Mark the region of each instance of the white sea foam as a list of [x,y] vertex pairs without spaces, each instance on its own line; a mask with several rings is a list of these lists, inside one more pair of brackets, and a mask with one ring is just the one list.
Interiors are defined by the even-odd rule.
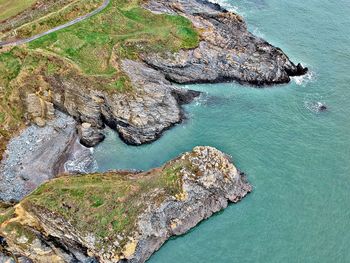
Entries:
[[230,11],[239,13],[238,12],[238,7],[233,5],[233,4],[229,2],[231,1],[225,0],[211,0],[211,2],[216,3],[225,8],[229,10]]
[[304,107],[310,111],[315,113],[319,113],[322,106],[326,104],[322,95],[318,94],[307,95],[304,99]]
[[316,73],[310,70],[309,69],[308,73],[302,76],[296,76],[291,78],[293,82],[300,86],[306,86],[308,83],[313,82],[316,80]]
[[256,36],[261,38],[265,38],[265,35],[262,33],[258,27],[254,27],[252,31],[252,33]]
[[194,106],[201,106],[205,104],[207,102],[208,98],[208,92],[202,92],[200,96],[196,98],[195,98],[194,102]]

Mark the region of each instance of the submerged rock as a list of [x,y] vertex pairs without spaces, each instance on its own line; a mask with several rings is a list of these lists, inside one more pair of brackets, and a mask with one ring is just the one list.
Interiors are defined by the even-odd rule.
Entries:
[[328,108],[326,105],[319,102],[317,103],[318,109],[318,111],[326,111]]
[[144,262],[172,236],[183,234],[214,213],[226,208],[229,202],[238,202],[252,190],[244,175],[238,171],[225,154],[211,147],[197,147],[192,151],[184,154],[161,167],[142,173],[115,172],[58,178],[46,183],[15,207],[2,212],[4,220],[0,224],[0,230],[8,245],[7,252],[27,257],[35,262],[94,262],[109,263]]
[[319,101],[305,101],[304,104],[307,109],[315,113],[323,112],[328,110],[328,106],[325,104]]

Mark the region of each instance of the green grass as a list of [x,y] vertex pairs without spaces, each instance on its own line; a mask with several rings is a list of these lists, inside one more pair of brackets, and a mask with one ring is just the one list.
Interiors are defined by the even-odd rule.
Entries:
[[7,207],[3,206],[2,205],[0,202],[0,225],[2,224],[6,221],[14,217],[14,209],[13,207],[5,206]]
[[0,21],[3,20],[4,20],[16,15],[21,12],[32,6],[37,0],[0,0]]
[[27,23],[16,28],[16,36],[14,37],[11,32],[9,32],[3,36],[3,40],[8,40],[13,38],[18,39],[27,38],[32,36],[49,30],[50,29],[66,23],[76,18],[91,12],[101,6],[104,0],[80,0],[75,2],[69,1],[64,6],[64,2],[60,9],[54,12],[47,14],[43,14],[42,16],[32,20]]
[[199,40],[199,36],[189,20],[181,16],[161,15],[156,15],[142,8],[139,1],[135,1],[114,0],[103,12],[88,20],[42,38],[31,43],[29,47],[33,49],[42,48],[54,52],[63,57],[69,58],[80,66],[86,74],[111,74],[114,70],[110,63],[113,47],[117,47],[115,51],[119,59],[125,58],[136,59],[140,53],[151,52],[177,51],[183,48],[187,49],[197,47]]
[[161,169],[153,170],[146,174],[136,175],[130,175],[114,173],[97,174],[69,177],[62,177],[51,181],[41,186],[32,194],[21,203],[26,209],[35,213],[35,211],[42,213],[48,212],[53,213],[57,216],[62,217],[70,223],[82,234],[93,233],[98,239],[98,247],[102,248],[108,245],[109,240],[115,240],[118,234],[126,239],[121,241],[121,246],[125,245],[128,241],[127,237],[131,235],[135,228],[138,216],[144,212],[148,203],[160,204],[168,196],[175,196],[182,192],[181,175],[180,171],[184,164],[184,160],[178,160]]

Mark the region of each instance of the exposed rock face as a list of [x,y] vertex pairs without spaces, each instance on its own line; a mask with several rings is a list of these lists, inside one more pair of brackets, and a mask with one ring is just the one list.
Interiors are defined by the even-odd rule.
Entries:
[[53,102],[58,108],[62,109],[82,123],[89,123],[89,129],[82,129],[82,144],[89,146],[94,146],[98,141],[103,139],[98,130],[106,124],[117,130],[124,141],[129,144],[138,145],[151,142],[160,137],[163,131],[180,122],[183,117],[183,113],[180,107],[181,104],[188,103],[198,96],[199,92],[183,90],[177,88],[164,78],[164,75],[140,62],[125,60],[122,64],[123,70],[128,73],[134,88],[133,93],[122,93],[112,94],[99,90],[94,90],[86,84],[78,83],[73,80],[64,79],[59,76],[48,80],[52,86],[54,95]]
[[89,147],[93,147],[97,145],[99,143],[104,140],[105,136],[101,131],[101,130],[95,127],[91,127],[93,126],[89,123],[85,123],[87,122],[80,124],[78,128],[79,131],[80,141],[84,146]]
[[80,174],[92,173],[97,171],[98,167],[97,163],[93,155],[92,150],[91,148],[87,148],[79,143],[78,138],[73,144],[69,154],[66,161],[59,172],[59,173]]
[[[60,191],[59,186],[51,185],[35,193],[24,200],[11,211],[5,212],[8,219],[1,223],[0,229],[7,242],[7,251],[27,257],[35,262],[97,262],[106,263],[145,262],[170,236],[183,234],[203,220],[227,206],[229,202],[238,202],[252,190],[245,178],[230,161],[226,155],[211,147],[196,147],[193,151],[184,154],[160,168],[141,174],[99,175],[103,187],[108,182],[113,185],[113,180],[122,180],[117,183],[128,184],[130,188],[126,195],[105,202],[101,209],[107,209],[109,202],[115,207],[128,200],[128,207],[137,209],[138,213],[134,222],[130,216],[128,224],[119,230],[109,229],[107,237],[101,239],[96,229],[87,232],[82,229],[80,222],[87,219],[79,217],[86,212],[81,205],[75,206],[74,199],[64,200],[59,200],[56,205],[44,207],[47,202],[56,201],[49,199],[50,191]],[[84,184],[83,177],[78,180],[81,187],[87,186],[89,190],[83,200],[89,200],[93,190],[90,183]],[[74,215],[74,219],[68,221],[60,212],[62,208],[66,213]],[[178,178],[177,187],[168,189],[173,182],[174,178]],[[15,225],[18,233],[11,231]],[[71,188],[75,185],[65,181]],[[58,204],[58,210],[51,209]],[[136,185],[136,181],[142,181],[140,185]],[[137,194],[137,198],[127,199],[133,196]],[[148,187],[142,188],[146,182]],[[130,203],[130,199],[137,203]],[[138,193],[141,188],[144,192]],[[126,234],[125,229],[130,229]],[[91,215],[94,218],[94,210]],[[43,195],[41,191],[46,191]]]
[[46,127],[43,128],[33,125],[24,130],[19,136],[13,138],[9,143],[3,160],[0,166],[0,200],[7,201],[16,201],[20,200],[43,182],[52,178],[57,174],[59,167],[64,159],[66,154],[69,150],[72,143],[76,137],[76,123],[72,118],[58,112],[57,118],[47,123]]
[[274,47],[262,39],[255,36],[248,31],[245,23],[239,15],[227,11],[223,9],[217,4],[213,4],[205,0],[172,0],[168,1],[158,0],[150,0],[146,2],[145,7],[150,10],[157,13],[177,14],[182,15],[191,20],[200,33],[202,40],[198,48],[191,50],[184,50],[175,54],[169,53],[165,55],[154,54],[143,57],[144,61],[154,68],[164,73],[169,80],[180,83],[217,82],[233,80],[258,85],[267,85],[281,83],[286,83],[290,81],[290,76],[302,75],[306,73],[307,69],[302,67],[300,64],[296,65],[291,62],[281,49]]
[[195,226],[201,221],[208,218],[214,213],[226,208],[229,202],[236,203],[249,193],[252,189],[240,172],[229,162],[228,158],[216,149],[208,147],[196,147],[193,151],[182,156],[181,159],[187,159],[192,165],[193,170],[183,170],[183,194],[180,202],[172,200],[167,200],[159,206],[150,206],[147,211],[140,218],[138,225],[138,233],[134,241],[136,244],[135,252],[130,255],[126,255],[127,262],[145,262],[170,236],[183,234]]
[[54,118],[55,113],[55,109],[54,108],[53,103],[44,99],[40,97],[36,94],[31,93],[27,95],[26,106],[27,104],[27,112],[29,116],[37,125],[41,127],[45,126],[46,122],[46,119],[50,119]]

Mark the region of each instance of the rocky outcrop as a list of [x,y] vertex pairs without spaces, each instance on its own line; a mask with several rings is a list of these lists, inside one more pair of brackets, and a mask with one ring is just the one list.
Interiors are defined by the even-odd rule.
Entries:
[[45,97],[38,94],[31,93],[27,95],[26,103],[27,107],[27,111],[28,117],[34,121],[38,126],[43,127],[45,126],[46,122],[47,119],[51,119],[54,118],[55,112],[54,106],[52,102],[49,101],[49,97],[48,95]]
[[289,82],[291,76],[306,74],[307,69],[293,63],[289,59],[279,48],[274,47],[262,39],[255,36],[248,31],[245,23],[239,15],[226,11],[219,6],[203,0],[199,1],[195,0],[186,1],[182,0],[163,1],[159,0],[150,0],[145,2],[144,7],[156,13],[178,14],[189,18],[200,33],[201,41],[197,48],[189,50],[182,50],[177,53],[165,53],[160,54],[148,53],[142,54],[139,61],[124,60],[118,62],[121,71],[128,75],[134,91],[128,92],[110,93],[92,86],[89,81],[82,81],[60,76],[48,77],[48,81],[53,90],[53,102],[56,106],[75,118],[80,123],[86,123],[87,128],[80,127],[81,141],[85,146],[92,147],[104,138],[100,130],[106,124],[118,131],[121,138],[128,144],[137,145],[151,142],[160,137],[163,132],[176,124],[181,122],[184,116],[180,105],[191,102],[200,93],[177,88],[170,82],[185,83],[219,82],[233,80],[258,85],[268,85]]
[[93,146],[103,139],[99,130],[106,124],[119,132],[121,138],[128,144],[139,145],[145,143],[149,143],[159,138],[164,131],[174,125],[181,122],[183,118],[183,112],[180,105],[191,102],[195,97],[199,96],[199,92],[182,89],[177,88],[164,78],[163,74],[151,68],[147,67],[144,63],[127,60],[123,60],[122,65],[123,71],[128,74],[133,85],[133,89],[132,93],[111,93],[93,88],[87,83],[57,76],[47,79],[53,90],[53,102],[56,106],[75,118],[79,122],[84,124],[88,129],[81,129],[82,139],[82,143],[87,146]]
[[[0,229],[6,241],[6,250],[14,254],[27,257],[35,262],[96,262],[107,263],[144,262],[171,236],[184,234],[200,222],[226,207],[229,202],[237,203],[253,189],[225,154],[211,147],[197,147],[192,151],[184,154],[160,168],[142,174],[128,173],[115,173],[58,178],[44,185],[12,209],[1,213],[6,218],[1,224]],[[103,216],[104,224],[89,220]],[[124,211],[124,202],[128,209]]]
[[216,4],[213,4],[205,0],[172,0],[168,1],[158,0],[149,0],[144,5],[147,9],[157,13],[178,14],[186,17],[191,20],[200,33],[201,39],[199,47],[192,50],[182,50],[178,53],[156,54],[148,54],[143,56],[143,60],[149,65],[165,74],[167,79],[178,83],[220,82],[234,80],[245,83],[257,85],[268,85],[282,83],[286,83],[290,81],[290,76],[302,75],[307,72],[307,68],[303,68],[300,64],[296,65],[290,61],[288,57],[283,53],[281,49],[274,47],[264,40],[255,36],[249,32],[243,18],[235,13],[229,12]]
[[58,112],[57,117],[51,121],[43,128],[33,125],[26,129],[8,143],[4,158],[0,166],[0,200],[7,201],[16,201],[20,200],[26,195],[32,191],[43,182],[52,178],[58,173],[60,165],[64,162],[65,156],[69,151],[72,143],[76,137],[76,122],[70,117]]
[[79,139],[77,137],[77,139],[73,144],[68,155],[67,154],[66,162],[61,167],[59,171],[59,174],[64,173],[73,174],[84,174],[96,172],[98,169],[97,161],[95,159],[93,155],[93,149],[85,147],[85,146],[81,144]]
[[105,136],[99,128],[93,127],[92,126],[90,123],[86,123],[86,122],[78,126],[79,135],[81,144],[87,147],[93,147],[97,145],[106,138],[105,137]]

